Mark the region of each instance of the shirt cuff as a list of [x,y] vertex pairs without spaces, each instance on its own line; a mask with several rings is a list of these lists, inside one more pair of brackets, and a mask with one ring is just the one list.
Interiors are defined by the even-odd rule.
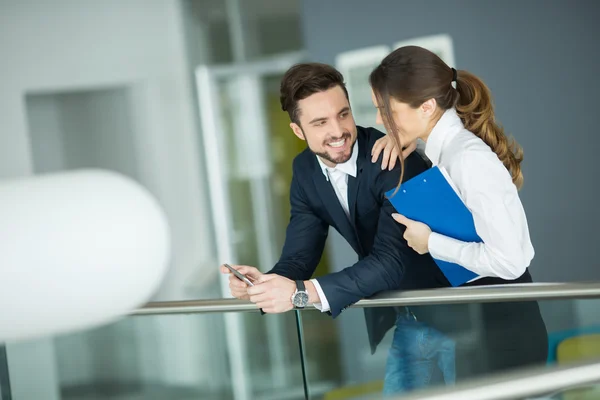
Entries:
[[441,260],[443,261],[457,263],[457,260],[453,259],[452,254],[452,250],[456,245],[458,241],[459,245],[461,242],[447,236],[432,232],[429,237],[428,242],[428,249],[431,256],[435,259]]
[[320,285],[316,279],[311,279],[310,282],[312,282],[315,287],[316,290],[320,301],[320,303],[315,303],[313,304],[315,308],[316,308],[322,312],[326,312],[330,310],[330,307],[326,297]]

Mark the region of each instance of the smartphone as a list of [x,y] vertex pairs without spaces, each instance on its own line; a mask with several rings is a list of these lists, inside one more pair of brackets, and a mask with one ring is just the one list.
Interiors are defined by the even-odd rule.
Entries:
[[245,275],[236,270],[228,264],[225,263],[224,265],[239,279],[246,283],[246,284],[250,286],[254,286],[253,282]]

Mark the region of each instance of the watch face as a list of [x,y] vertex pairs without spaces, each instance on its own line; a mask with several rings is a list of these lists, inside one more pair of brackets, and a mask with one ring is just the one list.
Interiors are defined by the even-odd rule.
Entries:
[[299,307],[305,307],[308,303],[308,292],[298,291],[294,296],[292,302],[294,306]]

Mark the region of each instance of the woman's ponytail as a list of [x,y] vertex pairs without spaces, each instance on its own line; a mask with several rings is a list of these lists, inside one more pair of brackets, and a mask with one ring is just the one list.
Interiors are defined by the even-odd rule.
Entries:
[[520,165],[523,159],[523,151],[514,139],[507,137],[502,127],[496,123],[490,90],[479,78],[467,71],[461,70],[457,72],[456,88],[459,95],[456,107],[457,113],[461,119],[466,129],[472,132],[484,141],[494,152],[510,173],[514,184],[520,189],[523,184],[523,176]]

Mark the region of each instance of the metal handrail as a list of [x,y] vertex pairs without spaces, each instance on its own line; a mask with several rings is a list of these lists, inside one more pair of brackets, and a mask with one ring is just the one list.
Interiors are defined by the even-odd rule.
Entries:
[[[369,307],[402,306],[481,303],[492,302],[506,302],[536,300],[579,299],[600,298],[600,282],[589,283],[551,283],[517,284],[434,289],[407,291],[395,291],[385,292],[368,299],[361,300],[350,307],[364,308]],[[256,305],[250,302],[234,299],[213,299],[203,300],[152,302],[133,312],[132,315],[179,314],[218,312],[258,312]],[[305,309],[315,309],[311,306]]]
[[600,360],[594,360],[583,363],[563,366],[543,367],[517,370],[489,377],[475,379],[467,383],[460,384],[452,388],[447,387],[422,391],[414,394],[398,396],[397,400],[512,400],[521,399],[533,396],[539,396],[553,394],[580,387],[600,383]]

